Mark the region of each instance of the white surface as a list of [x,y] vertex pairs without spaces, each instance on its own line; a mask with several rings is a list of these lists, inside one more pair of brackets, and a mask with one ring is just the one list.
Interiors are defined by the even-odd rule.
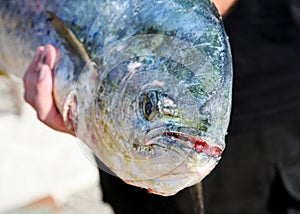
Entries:
[[54,131],[39,122],[33,110],[29,105],[25,105],[23,115],[18,116],[11,114],[0,114],[0,209],[0,213],[23,205],[34,200],[49,194],[53,196],[60,204],[65,202],[69,196],[75,192],[81,191],[97,183],[99,178],[97,169],[88,159],[81,150],[80,146],[76,138],[69,135]]

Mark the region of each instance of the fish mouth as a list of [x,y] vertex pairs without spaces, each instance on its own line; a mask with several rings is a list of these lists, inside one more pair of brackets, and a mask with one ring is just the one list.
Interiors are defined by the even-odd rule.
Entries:
[[215,158],[220,158],[222,154],[223,150],[223,149],[218,146],[212,145],[204,138],[206,137],[198,137],[180,132],[172,131],[164,131],[160,132],[157,130],[153,130],[150,132],[154,132],[150,138],[146,139],[145,144],[146,145],[157,144],[157,138],[164,137],[170,139],[172,144],[173,143],[179,145],[179,146],[184,148],[188,148],[198,153],[206,154],[207,156]]
[[217,158],[221,156],[223,151],[220,147],[216,146],[212,146],[203,139],[198,137],[186,135],[186,134],[178,132],[164,132],[161,136],[168,137],[181,143],[182,145],[192,149],[199,153],[203,153],[207,155],[212,157]]

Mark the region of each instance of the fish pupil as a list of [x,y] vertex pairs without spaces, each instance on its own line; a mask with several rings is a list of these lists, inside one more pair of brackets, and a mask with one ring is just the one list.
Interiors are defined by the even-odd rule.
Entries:
[[152,103],[146,103],[145,110],[146,114],[149,115],[152,113],[152,107],[153,107]]

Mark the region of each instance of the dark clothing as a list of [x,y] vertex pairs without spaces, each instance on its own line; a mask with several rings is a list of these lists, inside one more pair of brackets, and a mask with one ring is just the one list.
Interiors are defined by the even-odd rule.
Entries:
[[[125,183],[120,179],[105,172],[100,169],[100,185],[102,189],[103,195],[103,201],[109,203],[112,207],[115,213],[116,214],[165,214],[169,213],[174,214],[201,214],[203,209],[203,204],[201,204],[202,200],[201,199],[202,195],[201,184],[196,185],[192,187],[185,189],[173,196],[166,197],[153,194],[147,193],[145,189],[140,188],[129,185]],[[98,165],[102,166],[104,165],[98,161]]]
[[205,214],[257,214],[272,213],[285,214],[300,213],[300,123],[274,127],[272,126],[251,132],[227,136],[228,147],[219,165],[213,171],[203,182]]
[[276,124],[287,123],[300,120],[300,83],[300,0],[240,0],[232,12],[225,20],[225,27],[230,40],[233,57],[234,73],[233,104],[230,130],[229,134],[234,134],[238,132],[265,126],[276,123]]
[[289,214],[300,213],[300,0],[240,0],[232,12],[225,21],[225,26],[231,43],[234,62],[233,110],[229,133],[226,139],[227,147],[219,164],[213,172],[203,182],[205,214],[261,214],[268,213]]

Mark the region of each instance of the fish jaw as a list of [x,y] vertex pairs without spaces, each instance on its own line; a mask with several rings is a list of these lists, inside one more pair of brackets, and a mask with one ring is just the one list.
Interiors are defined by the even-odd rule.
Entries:
[[[145,189],[150,193],[166,196],[173,195],[185,188],[193,185],[199,182],[209,174],[217,164],[221,158],[219,153],[220,149],[213,150],[201,149],[197,149],[200,139],[193,139],[192,142],[186,142],[184,143],[176,141],[170,136],[166,137],[166,133],[156,138],[155,142],[142,148],[135,146],[129,147],[130,143],[123,142],[123,146],[116,146],[115,137],[109,134],[109,131],[101,132],[106,141],[102,143],[98,141],[102,137],[94,135],[99,127],[95,126],[90,137],[91,147],[95,152],[96,156],[102,160],[113,172],[117,176],[129,184]],[[206,139],[201,142],[207,142],[210,140]]]
[[[119,159],[106,160],[108,165],[112,164],[116,174],[127,183],[138,187],[145,188],[148,192],[165,196],[173,195],[185,188],[196,184],[206,177],[214,168],[218,163],[221,158],[220,153],[221,149],[216,146],[203,146],[207,148],[204,148],[199,149],[199,144],[203,145],[203,141],[207,145],[208,139],[204,140],[199,139],[186,142],[179,141],[170,136],[171,132],[168,132],[156,137],[151,142],[147,142],[148,145],[140,148],[135,146],[129,154],[118,153]],[[117,167],[115,163],[121,164]]]
[[[214,159],[210,159],[206,161],[206,164],[201,167],[195,168],[188,160],[179,165],[176,169],[172,174],[167,174],[157,177],[151,179],[139,180],[128,180],[124,179],[126,183],[139,187],[143,188],[147,190],[147,192],[164,196],[169,196],[174,195],[183,189],[194,185],[198,183],[202,180],[214,169],[218,162]],[[187,167],[194,169],[190,171],[187,171]]]

